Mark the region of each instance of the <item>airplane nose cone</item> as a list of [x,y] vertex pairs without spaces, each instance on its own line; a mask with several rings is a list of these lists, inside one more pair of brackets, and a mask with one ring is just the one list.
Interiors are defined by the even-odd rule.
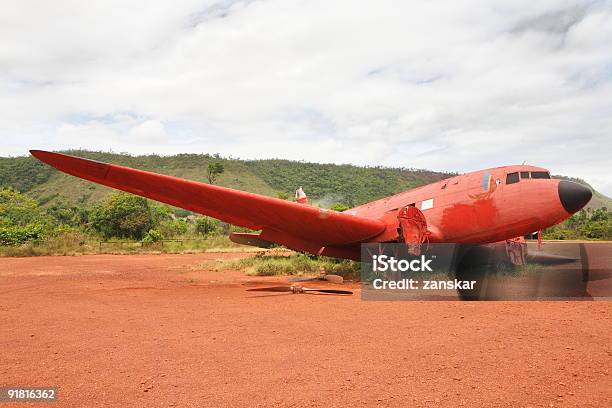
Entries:
[[590,200],[592,196],[592,193],[590,189],[578,183],[567,181],[560,181],[558,187],[558,191],[561,203],[567,212],[572,214],[583,208]]

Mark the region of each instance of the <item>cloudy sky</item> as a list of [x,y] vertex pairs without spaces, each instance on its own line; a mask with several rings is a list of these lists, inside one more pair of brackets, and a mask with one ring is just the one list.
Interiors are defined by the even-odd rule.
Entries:
[[242,158],[286,158],[312,161],[413,167],[464,172],[498,165],[528,163],[548,167],[552,172],[583,178],[612,197],[612,1],[368,1],[302,1],[286,0],[236,1],[19,1],[0,3],[0,156],[23,155],[30,149],[58,149],[79,148],[137,153],[207,152]]

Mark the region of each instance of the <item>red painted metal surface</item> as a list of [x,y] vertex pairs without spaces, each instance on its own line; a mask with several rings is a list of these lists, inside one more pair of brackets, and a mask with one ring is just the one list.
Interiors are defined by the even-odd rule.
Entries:
[[318,248],[329,245],[343,245],[367,240],[381,233],[386,226],[379,220],[357,216],[274,198],[154,173],[55,153],[40,151],[31,151],[33,155],[42,161],[66,173],[101,184],[216,218],[232,224],[256,230],[263,230],[263,240],[266,234],[274,235],[283,234],[294,238],[304,247]]
[[[524,165],[493,168],[457,176],[366,204],[341,213],[335,211],[226,188],[50,152],[32,150],[34,156],[68,174],[206,215],[237,225],[260,231],[259,239],[281,244],[295,250],[344,258],[359,259],[359,243],[399,241],[400,215],[407,213],[406,207],[414,206],[424,217],[429,242],[449,242],[463,244],[484,244],[502,241],[544,229],[571,216],[560,200],[560,180],[544,178],[526,178],[510,184],[505,183],[508,173],[527,172],[546,172],[542,168]],[[575,190],[575,186],[565,190]]]
[[403,207],[414,204],[419,209],[424,201],[433,200],[432,208],[421,209],[426,219],[430,231],[429,238],[430,242],[445,242],[478,244],[502,241],[543,229],[556,224],[570,216],[561,203],[558,190],[559,180],[553,179],[525,179],[513,184],[506,184],[506,174],[516,172],[547,171],[539,167],[523,165],[493,168],[457,176],[347,210],[351,214],[364,217],[384,218],[389,225]]

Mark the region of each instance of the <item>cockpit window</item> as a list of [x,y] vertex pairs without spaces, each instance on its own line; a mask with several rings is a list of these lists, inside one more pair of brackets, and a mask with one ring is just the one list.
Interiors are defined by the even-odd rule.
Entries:
[[535,172],[531,172],[531,178],[534,179],[550,179],[550,175],[549,172],[541,171],[533,171]]
[[520,172],[520,178],[523,179],[528,179],[530,178],[529,173],[530,172],[526,171],[524,172]]
[[507,176],[506,180],[506,184],[510,184],[517,183],[520,181],[518,172],[513,172],[515,173],[508,173]]

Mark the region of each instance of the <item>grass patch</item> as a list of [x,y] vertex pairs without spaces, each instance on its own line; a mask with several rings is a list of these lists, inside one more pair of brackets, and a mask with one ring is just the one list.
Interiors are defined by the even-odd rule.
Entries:
[[485,272],[490,275],[500,277],[523,277],[542,273],[547,267],[547,266],[536,263],[532,263],[528,262],[522,265],[513,265],[505,262],[496,265],[492,265],[486,266]]
[[528,262],[523,265],[516,267],[518,276],[526,276],[540,274],[547,270],[551,266],[548,266],[536,263],[530,263]]
[[232,243],[227,236],[221,235],[210,236],[206,239],[167,241],[144,244],[139,241],[125,240],[114,240],[100,244],[100,240],[78,232],[68,232],[37,242],[30,242],[17,246],[0,246],[0,257],[17,257],[63,255],[104,254],[179,253],[216,252],[237,251],[252,251],[252,248]]
[[248,275],[256,276],[301,275],[315,275],[319,274],[322,268],[329,274],[336,274],[351,279],[359,276],[360,272],[359,263],[357,262],[326,257],[310,256],[302,254],[281,254],[277,251],[262,252],[253,257],[230,261],[221,261],[221,264],[216,267],[217,270],[232,269],[243,271]]
[[65,255],[70,256],[81,255],[87,253],[95,253],[98,243],[80,232],[70,231],[43,240],[38,242],[30,242],[17,246],[0,246],[0,256],[15,257],[41,256],[52,255]]

